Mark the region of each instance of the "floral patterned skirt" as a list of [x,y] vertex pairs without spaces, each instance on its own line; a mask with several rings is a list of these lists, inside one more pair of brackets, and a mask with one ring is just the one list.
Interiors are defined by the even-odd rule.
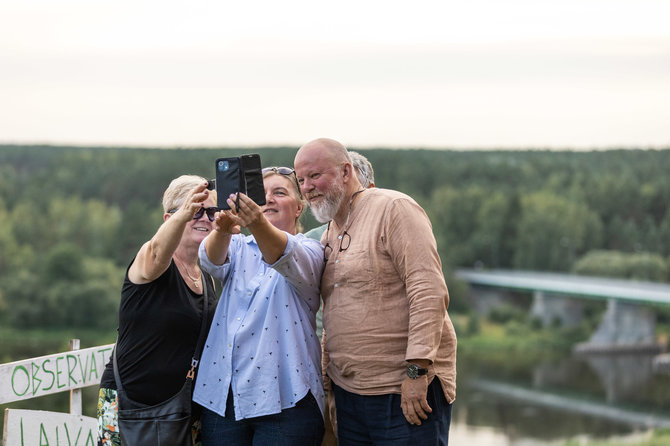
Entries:
[[[98,446],[121,446],[121,442],[118,424],[118,404],[117,393],[115,389],[104,388],[100,388],[99,393],[97,409],[98,429]],[[201,446],[200,435],[200,419],[194,421],[192,428],[192,432],[194,441],[194,446]]]
[[118,408],[117,393],[115,389],[104,388],[100,388],[99,392],[97,409],[98,429],[98,446],[121,446],[118,428]]

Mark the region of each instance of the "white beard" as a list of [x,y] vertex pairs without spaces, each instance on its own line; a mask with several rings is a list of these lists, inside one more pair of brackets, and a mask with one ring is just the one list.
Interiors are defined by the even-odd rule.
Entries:
[[310,204],[310,209],[316,220],[322,223],[330,222],[336,214],[344,198],[345,194],[344,185],[335,182],[332,187],[320,202],[312,204]]

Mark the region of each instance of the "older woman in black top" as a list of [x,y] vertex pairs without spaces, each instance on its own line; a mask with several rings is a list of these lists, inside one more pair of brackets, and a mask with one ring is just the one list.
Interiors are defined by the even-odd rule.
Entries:
[[[209,323],[216,306],[212,278],[204,273],[204,284],[198,262],[198,248],[201,241],[211,232],[216,208],[216,193],[207,189],[208,181],[199,176],[185,175],[174,179],[163,195],[163,223],[152,238],[142,246],[128,267],[122,289],[119,316],[119,333],[116,350],[118,369],[124,389],[129,398],[140,403],[153,405],[168,399],[182,388],[194,352],[201,326],[203,303],[203,287],[207,287],[210,300],[206,317]],[[116,385],[110,360],[102,377],[98,404],[99,444],[107,446],[120,446],[118,423]]]

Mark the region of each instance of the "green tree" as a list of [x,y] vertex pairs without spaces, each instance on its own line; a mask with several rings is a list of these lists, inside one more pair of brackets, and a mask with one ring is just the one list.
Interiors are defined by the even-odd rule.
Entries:
[[558,196],[544,192],[539,192],[521,198],[521,216],[518,228],[517,248],[514,261],[515,267],[521,269],[531,269],[553,271],[569,271],[577,257],[590,248],[599,245],[602,234],[602,224],[598,216],[583,203],[572,202]]
[[514,248],[516,241],[516,223],[518,215],[518,203],[515,196],[508,196],[501,192],[495,191],[483,197],[481,206],[477,213],[470,242],[473,246],[474,253],[478,261],[493,268],[510,267],[512,263]]
[[161,206],[157,203],[150,205],[144,202],[137,200],[132,200],[127,206],[123,213],[121,222],[117,226],[116,231],[114,247],[109,249],[108,256],[114,259],[119,265],[126,266],[144,243],[150,239],[162,223],[163,210]]
[[2,288],[6,294],[8,306],[12,311],[7,314],[7,319],[11,325],[22,328],[41,327],[78,327],[112,329],[117,320],[117,311],[124,269],[118,267],[110,260],[85,256],[79,247],[69,242],[63,242],[48,250],[32,272],[28,269],[21,269],[2,281]]
[[430,202],[430,216],[441,257],[444,263],[450,266],[463,265],[472,265],[477,259],[475,248],[471,242],[479,211],[486,195],[486,191],[480,188],[474,187],[464,191],[460,191],[450,187],[438,189],[433,195]]
[[670,256],[670,208],[666,212],[664,217],[659,226],[659,244],[657,248],[662,256]]
[[61,281],[68,282],[79,280],[83,275],[83,271],[84,259],[81,250],[75,245],[69,242],[64,242],[57,245],[48,252],[45,259],[43,278],[47,283],[56,283]]
[[480,186],[472,186],[462,190],[451,188],[440,188],[432,197],[427,205],[442,258],[451,266],[481,264],[491,267],[511,267],[516,240],[516,224],[518,217],[518,201],[515,194],[506,194],[501,191],[491,192]]

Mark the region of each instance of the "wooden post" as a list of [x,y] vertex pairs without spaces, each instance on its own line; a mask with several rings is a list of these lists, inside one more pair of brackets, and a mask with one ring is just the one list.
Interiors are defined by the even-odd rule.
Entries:
[[[70,414],[75,415],[82,416],[82,389],[70,389]],[[70,350],[72,351],[79,350],[80,346],[80,339],[70,339]]]

